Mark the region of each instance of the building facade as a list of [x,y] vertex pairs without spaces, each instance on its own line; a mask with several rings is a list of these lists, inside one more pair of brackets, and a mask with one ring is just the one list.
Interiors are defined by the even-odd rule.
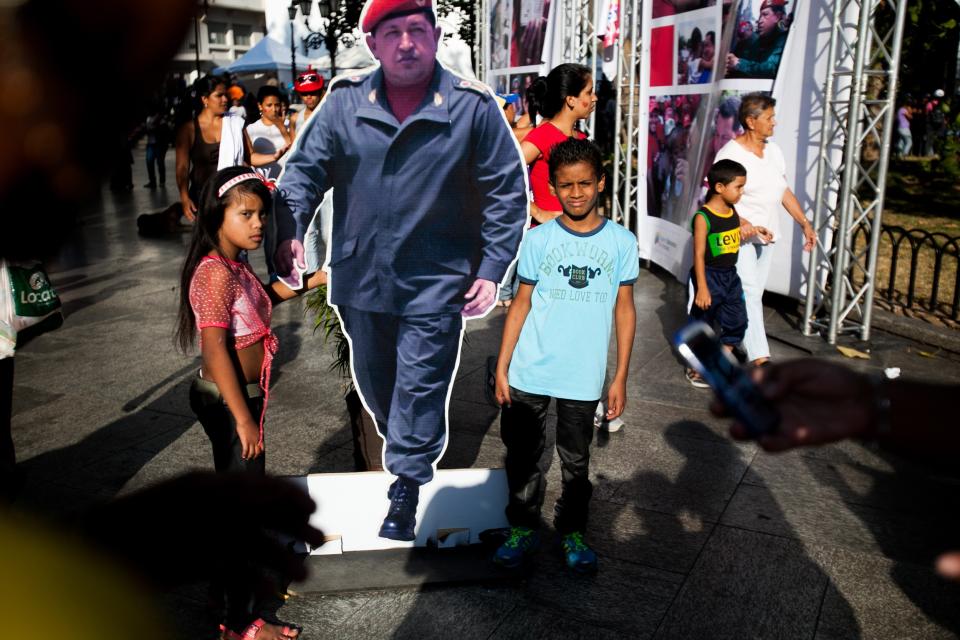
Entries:
[[199,3],[198,14],[171,65],[171,72],[182,74],[188,84],[197,78],[197,68],[201,75],[219,66],[225,66],[239,58],[264,37],[267,31],[265,8],[266,0],[208,0]]

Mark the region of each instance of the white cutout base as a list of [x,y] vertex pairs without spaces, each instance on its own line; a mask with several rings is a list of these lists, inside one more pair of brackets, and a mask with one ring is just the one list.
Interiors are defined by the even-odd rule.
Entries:
[[309,522],[324,532],[327,543],[311,551],[311,555],[339,554],[348,552],[425,546],[429,543],[442,548],[479,543],[479,533],[487,529],[509,526],[504,511],[509,496],[504,469],[455,469],[436,471],[433,481],[421,487],[417,515],[416,540],[411,542],[396,541],[379,537],[378,533],[389,506],[387,491],[395,477],[385,472],[315,474],[291,480],[305,487],[319,507]]

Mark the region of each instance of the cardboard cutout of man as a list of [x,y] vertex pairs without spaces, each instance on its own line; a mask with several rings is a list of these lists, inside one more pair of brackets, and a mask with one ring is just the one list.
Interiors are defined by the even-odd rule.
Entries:
[[436,463],[446,446],[446,401],[458,358],[464,317],[483,315],[494,303],[497,287],[517,252],[527,214],[526,184],[521,156],[497,104],[484,85],[456,77],[435,61],[440,32],[429,0],[369,0],[361,20],[368,47],[381,66],[367,75],[336,79],[324,103],[308,123],[282,177],[277,217],[278,239],[276,262],[279,277],[296,286],[303,271],[303,234],[324,190],[333,186],[334,218],[328,259],[330,302],[337,308],[350,343],[354,381],[385,442],[384,465],[397,479],[389,489],[390,507],[380,531],[381,537],[413,541],[419,487],[432,479]]

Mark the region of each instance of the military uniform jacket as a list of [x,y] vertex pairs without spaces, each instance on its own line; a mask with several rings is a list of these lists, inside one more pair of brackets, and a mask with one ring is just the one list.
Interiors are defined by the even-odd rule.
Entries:
[[477,277],[500,283],[516,253],[527,218],[527,192],[523,163],[511,133],[495,101],[482,84],[458,78],[437,64],[432,82],[420,107],[400,125],[388,107],[381,69],[361,77],[338,79],[319,111],[313,115],[288,162],[280,183],[277,211],[277,240],[296,238],[302,242],[305,230],[326,189],[333,187],[334,215],[329,259],[331,303],[367,311],[405,315],[460,311],[466,301],[462,296]]

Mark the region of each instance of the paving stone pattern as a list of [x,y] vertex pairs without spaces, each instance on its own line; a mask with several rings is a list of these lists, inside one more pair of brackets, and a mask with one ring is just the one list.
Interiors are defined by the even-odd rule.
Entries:
[[[956,478],[854,442],[774,456],[726,438],[725,425],[706,412],[708,393],[690,388],[666,341],[683,320],[685,289],[667,275],[644,269],[634,291],[639,318],[622,432],[596,435],[591,469],[596,488],[588,534],[600,555],[600,572],[594,577],[575,577],[564,571],[550,521],[559,486],[559,461],[550,448],[544,544],[531,572],[516,580],[334,595],[297,595],[279,613],[303,626],[305,638],[806,638],[950,638],[960,631],[960,587],[943,583],[929,568],[938,550],[959,545]],[[166,205],[176,194],[172,182],[162,191],[109,195],[84,214],[76,238],[49,267],[68,314],[64,326],[24,347],[16,358],[13,434],[27,479],[19,507],[60,515],[193,469],[212,469],[208,442],[187,405],[187,387],[199,360],[178,353],[171,343],[177,303],[177,278],[188,235],[149,240],[136,236],[136,214]],[[276,362],[268,423],[267,472],[284,475],[352,470],[352,449],[341,378],[330,370],[331,354],[298,300],[277,307],[274,322],[283,347]],[[497,410],[484,403],[482,388],[484,360],[496,351],[505,313],[498,309],[482,320],[470,322],[451,404],[451,442],[442,467],[488,467],[503,464]],[[846,362],[864,369],[898,366],[906,376],[960,383],[960,368],[955,356],[877,331],[870,361]],[[204,614],[205,588],[199,584],[164,595],[163,603],[182,638],[214,638],[212,621]],[[841,360],[821,339],[800,336],[795,315],[770,306],[767,324],[777,360],[813,353]],[[140,153],[135,166],[138,185],[145,182]],[[254,266],[265,276],[262,258],[254,256]]]

